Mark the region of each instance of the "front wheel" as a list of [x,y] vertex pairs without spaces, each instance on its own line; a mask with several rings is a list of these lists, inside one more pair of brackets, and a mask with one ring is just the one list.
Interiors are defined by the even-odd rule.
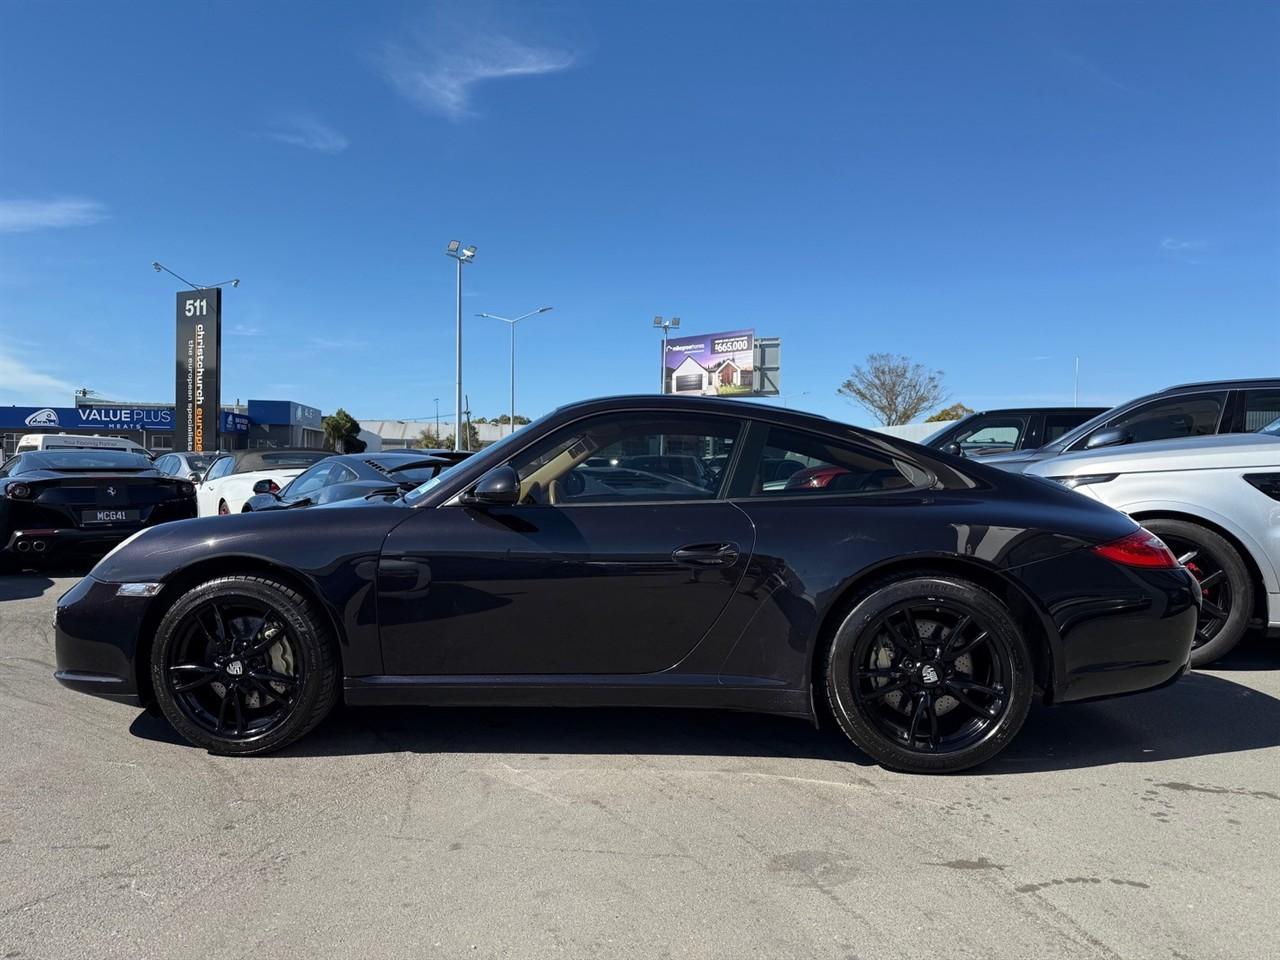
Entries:
[[228,576],[206,582],[182,595],[167,612],[157,630],[151,663],[151,676],[158,706],[177,731],[190,742],[218,754],[260,754],[279,749],[309,732],[332,708],[338,696],[338,661],[325,616],[316,604],[283,583],[256,576]]
[[921,576],[885,583],[859,599],[837,630],[828,654],[826,674],[828,699],[839,725],[852,742],[884,766],[908,772],[953,772],[977,765],[1000,753],[1021,728],[1030,706],[1033,679],[1027,642],[1005,606],[991,592],[963,579],[939,576]]

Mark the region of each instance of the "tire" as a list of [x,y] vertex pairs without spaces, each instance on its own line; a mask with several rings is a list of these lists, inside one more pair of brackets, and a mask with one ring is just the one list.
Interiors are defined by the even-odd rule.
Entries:
[[1006,607],[992,593],[969,581],[942,575],[922,575],[878,584],[859,597],[836,631],[827,654],[825,676],[828,701],[838,724],[852,743],[885,767],[911,773],[948,773],[976,766],[1000,753],[1022,727],[1029,709],[1034,687],[1029,645]]
[[[338,698],[339,662],[327,619],[317,604],[290,587],[266,577],[228,576],[206,582],[181,595],[165,614],[154,638],[150,669],[158,707],[173,726],[186,740],[215,754],[239,755],[264,754],[280,749],[310,732],[329,712]],[[268,648],[271,628],[278,628],[274,645]]]
[[[1144,527],[1163,539],[1201,583],[1205,601],[1199,620],[1190,659],[1191,667],[1200,667],[1219,659],[1235,647],[1246,632],[1254,603],[1254,584],[1247,567],[1237,548],[1213,530],[1192,522],[1169,519],[1152,519],[1143,522]],[[1214,611],[1226,612],[1226,617],[1213,616]]]

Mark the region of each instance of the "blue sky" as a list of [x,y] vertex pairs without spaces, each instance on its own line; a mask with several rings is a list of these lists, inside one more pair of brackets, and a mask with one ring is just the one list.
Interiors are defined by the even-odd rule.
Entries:
[[466,387],[477,416],[507,409],[507,328],[473,313],[515,314],[551,303],[555,312],[522,323],[518,369],[521,413],[535,414],[584,395],[653,390],[660,356],[653,315],[680,315],[685,332],[749,329],[783,338],[783,390],[789,404],[864,424],[868,415],[834,393],[851,366],[873,351],[901,352],[944,372],[951,397],[974,406],[1071,401],[1073,357],[1081,356],[1081,402],[1111,403],[1180,380],[1280,373],[1280,6],[1263,3],[368,3],[2,3],[0,39],[0,403],[69,404],[78,385],[129,401],[172,396],[174,281],[149,269],[156,258],[198,282],[243,278],[224,298],[224,399],[285,397],[366,417],[427,416],[453,408],[453,263],[442,251],[451,237],[480,248],[467,274]]

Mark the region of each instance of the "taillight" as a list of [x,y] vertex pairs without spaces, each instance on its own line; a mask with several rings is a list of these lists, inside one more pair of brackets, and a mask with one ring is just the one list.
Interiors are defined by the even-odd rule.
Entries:
[[1256,474],[1245,474],[1244,478],[1247,482],[1272,499],[1280,501],[1280,473],[1258,473]]
[[29,485],[25,483],[14,483],[7,487],[6,492],[9,497],[16,499],[26,499],[30,497],[31,493],[31,489]]
[[1141,526],[1138,530],[1120,539],[1092,547],[1093,552],[1111,561],[1125,566],[1147,568],[1171,569],[1179,567],[1178,559],[1160,538]]

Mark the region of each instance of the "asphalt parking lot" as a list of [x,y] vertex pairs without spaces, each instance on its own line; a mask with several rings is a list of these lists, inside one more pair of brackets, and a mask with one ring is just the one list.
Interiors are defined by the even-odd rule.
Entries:
[[712,712],[347,709],[284,754],[258,759],[218,759],[179,742],[163,719],[63,690],[53,680],[52,606],[74,578],[0,577],[0,776],[0,955],[7,957],[567,956],[580,957],[1258,958],[1277,955],[1276,891],[1280,881],[1280,643],[1251,640],[1222,664],[1158,693],[1103,703],[1034,711],[1019,739],[1001,758],[967,775],[929,778],[893,774],[872,765],[837,736],[790,720]]

